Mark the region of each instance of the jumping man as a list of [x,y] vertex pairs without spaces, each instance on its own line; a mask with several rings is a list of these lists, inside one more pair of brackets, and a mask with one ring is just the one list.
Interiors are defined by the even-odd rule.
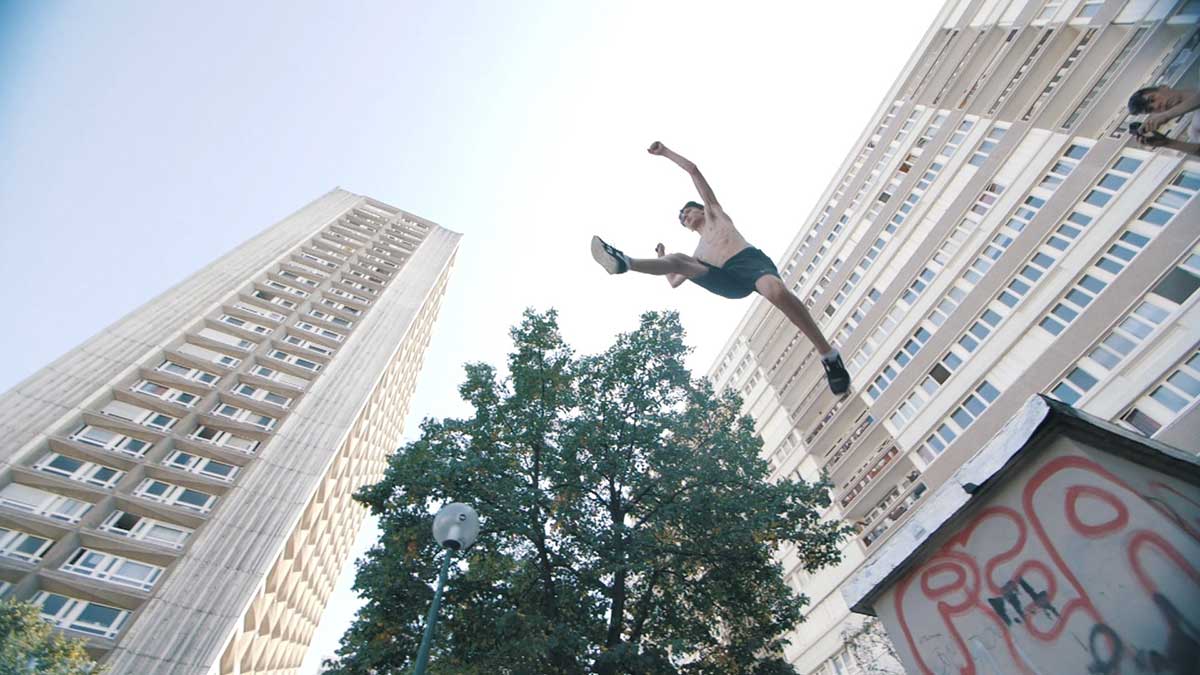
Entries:
[[694,163],[672,151],[659,142],[654,142],[648,150],[650,154],[663,156],[673,161],[690,175],[704,204],[690,201],[679,211],[680,224],[701,236],[693,256],[680,253],[666,254],[662,243],[656,246],[657,258],[632,258],[594,236],[591,243],[592,257],[612,275],[631,271],[665,277],[673,288],[688,280],[720,296],[733,299],[743,298],[756,291],[782,312],[813,344],[820,354],[830,389],[837,395],[846,394],[851,380],[837,351],[828,343],[802,301],[784,285],[773,262],[761,251],[748,243],[718,202],[711,188]]

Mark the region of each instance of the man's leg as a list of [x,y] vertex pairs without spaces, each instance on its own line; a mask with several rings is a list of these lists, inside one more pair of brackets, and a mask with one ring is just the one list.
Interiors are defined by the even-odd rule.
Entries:
[[632,271],[655,275],[677,274],[689,278],[694,278],[706,273],[708,269],[705,265],[693,257],[682,253],[673,253],[655,258],[629,258],[629,266]]
[[834,350],[828,342],[806,307],[800,299],[786,287],[780,278],[772,275],[763,275],[755,283],[755,289],[776,307],[781,310],[794,325],[813,343],[819,354],[826,355]]
[[830,388],[835,395],[843,395],[849,390],[850,377],[843,364],[839,353],[829,344],[803,302],[787,288],[779,277],[768,274],[760,277],[755,284],[756,290],[782,312],[813,344],[820,355]]

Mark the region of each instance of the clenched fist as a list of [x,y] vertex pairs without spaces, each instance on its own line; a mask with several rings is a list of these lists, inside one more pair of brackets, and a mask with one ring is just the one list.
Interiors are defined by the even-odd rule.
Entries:
[[658,141],[654,141],[648,149],[648,152],[653,155],[662,155],[667,149],[665,145]]

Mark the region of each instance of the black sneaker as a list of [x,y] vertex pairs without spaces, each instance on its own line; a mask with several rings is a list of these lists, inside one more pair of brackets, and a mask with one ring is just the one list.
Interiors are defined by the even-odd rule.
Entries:
[[629,258],[622,252],[606,243],[597,236],[593,236],[591,243],[591,253],[594,260],[598,263],[610,274],[620,274],[629,270]]
[[846,394],[849,388],[851,380],[850,376],[843,363],[840,353],[835,353],[834,358],[828,360],[824,358],[821,359],[829,386],[832,392],[836,395],[841,396]]

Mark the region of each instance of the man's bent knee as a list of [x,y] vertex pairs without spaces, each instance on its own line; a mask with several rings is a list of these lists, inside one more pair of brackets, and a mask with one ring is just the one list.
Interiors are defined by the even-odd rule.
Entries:
[[760,277],[755,283],[756,290],[768,300],[776,304],[784,299],[789,292],[779,277],[767,274]]

